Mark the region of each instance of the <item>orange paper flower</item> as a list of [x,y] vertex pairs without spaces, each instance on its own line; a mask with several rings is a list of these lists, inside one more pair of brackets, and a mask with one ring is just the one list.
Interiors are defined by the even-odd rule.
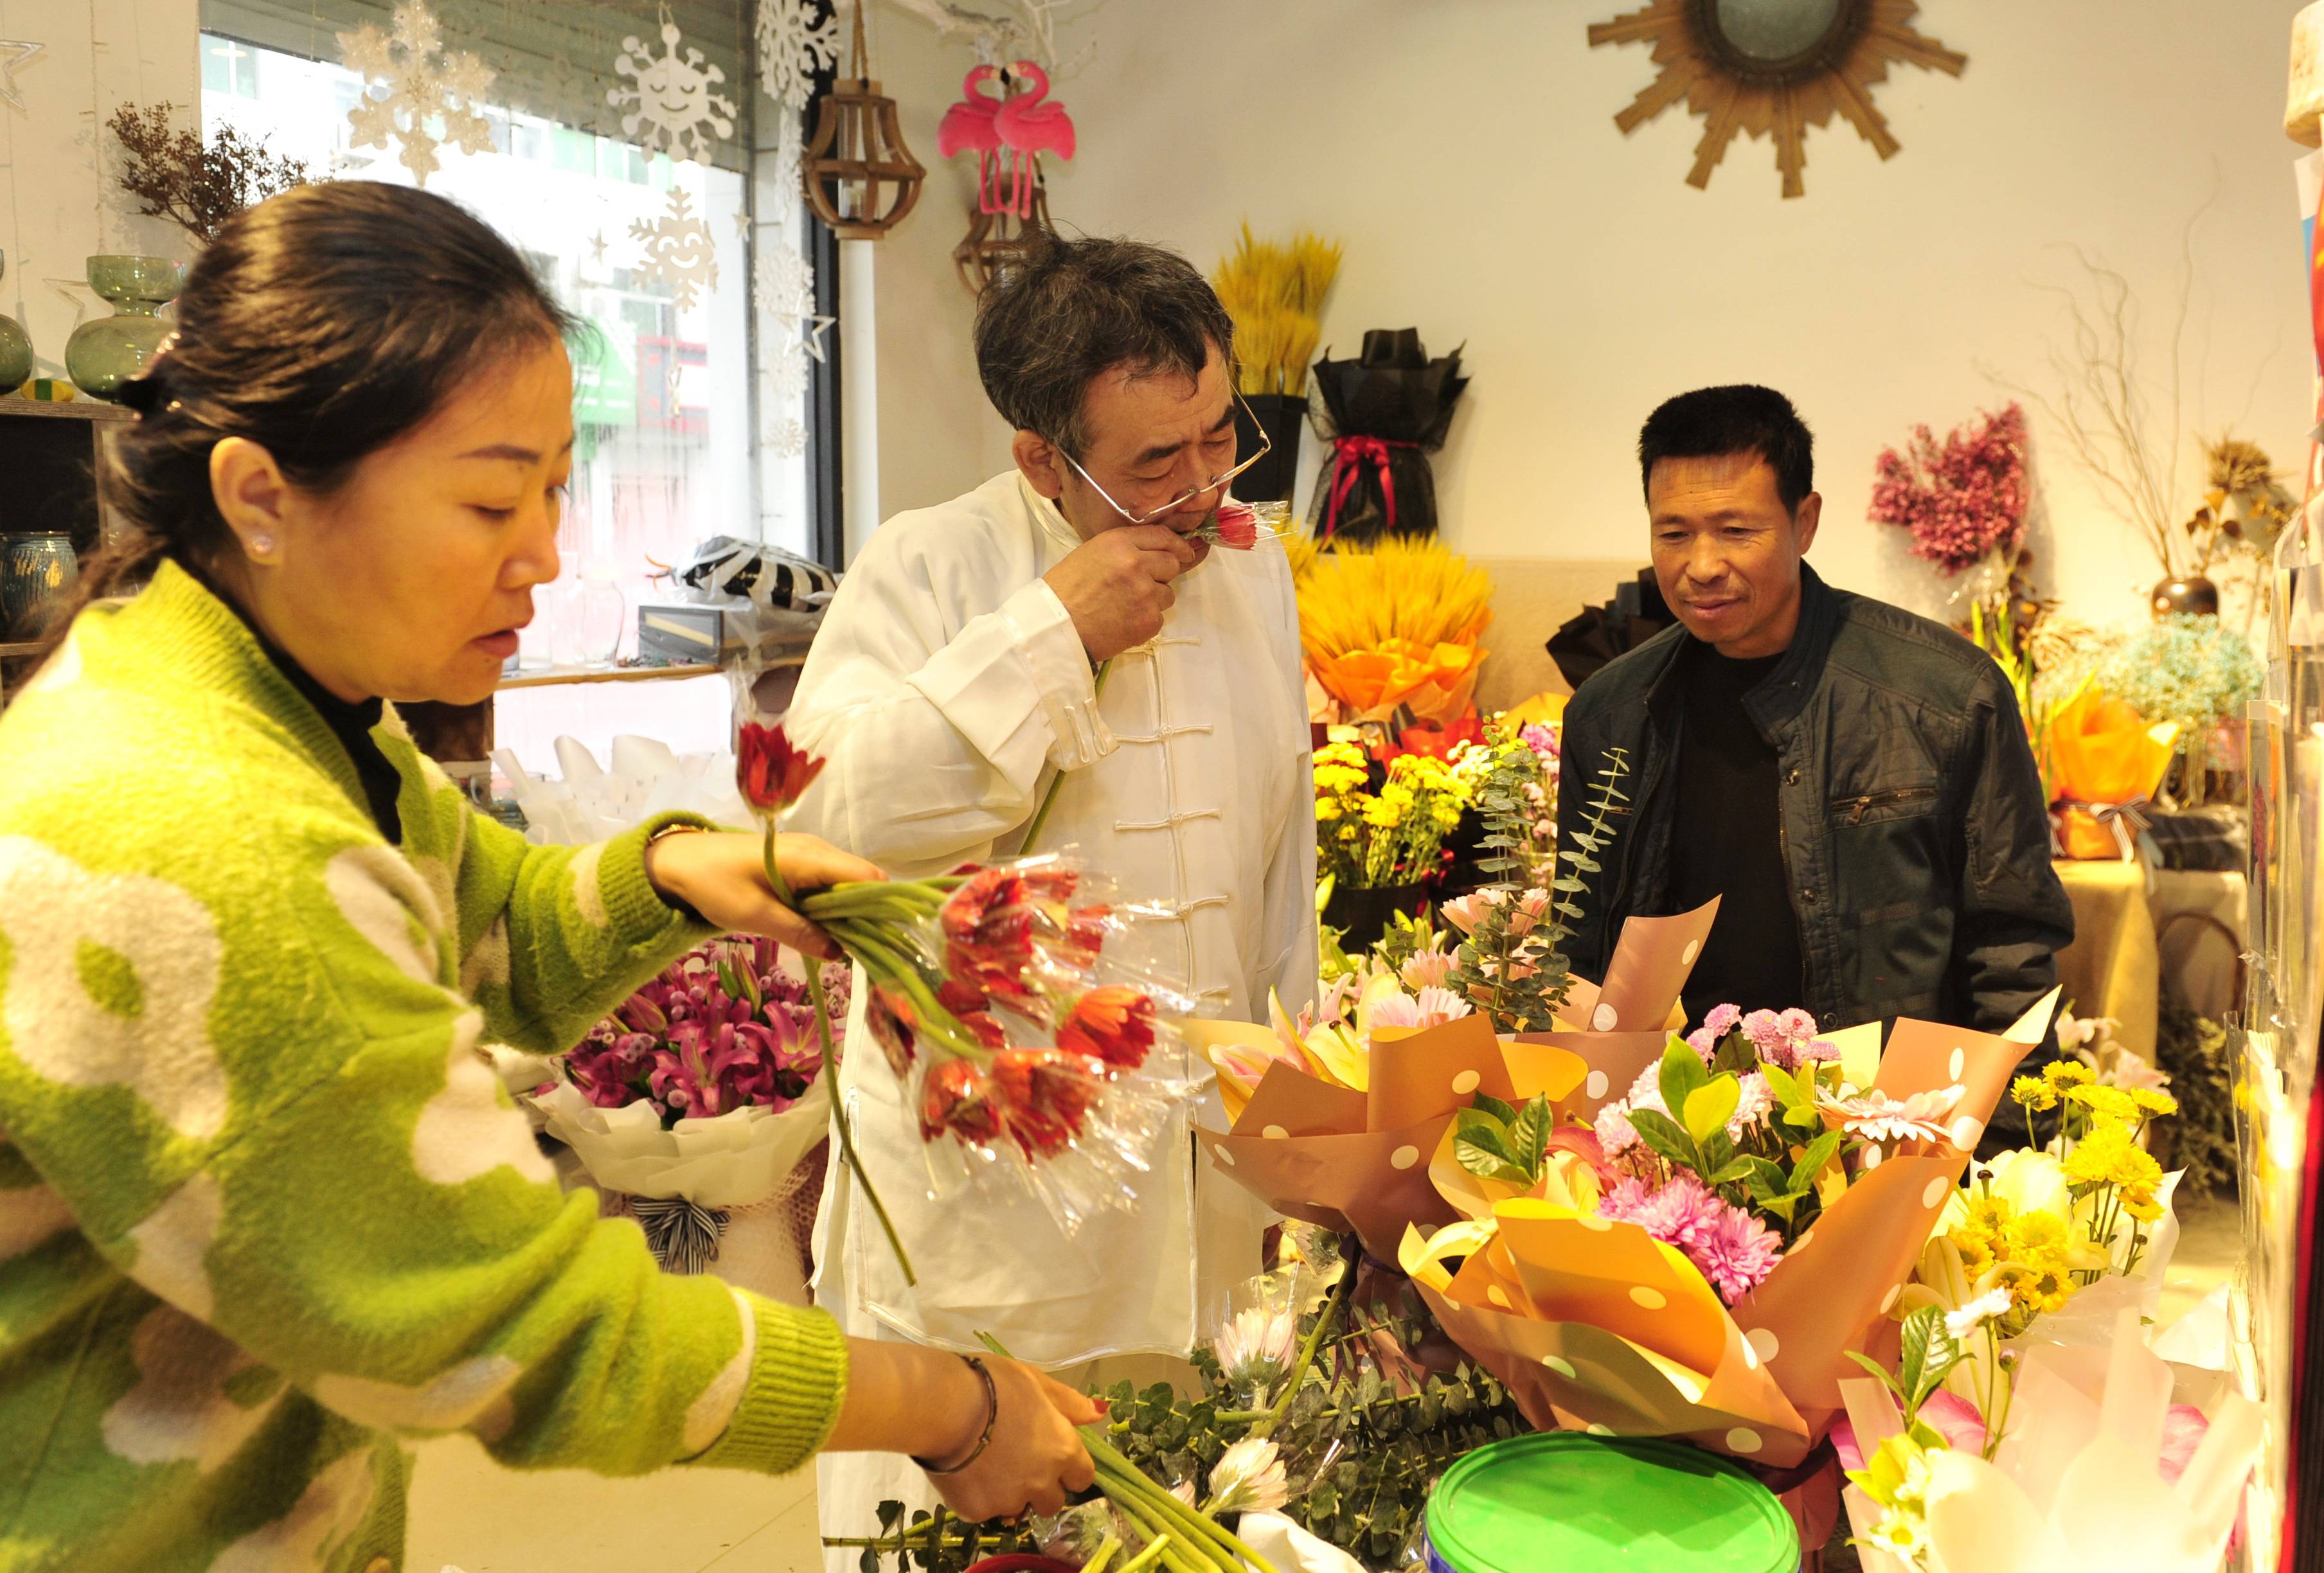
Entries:
[[1386,720],[1400,705],[1408,705],[1416,717],[1443,724],[1456,720],[1470,708],[1483,653],[1473,645],[1443,642],[1428,646],[1392,637],[1372,648],[1313,658],[1310,667],[1323,689],[1358,720]]
[[2105,698],[2087,687],[2060,709],[2051,722],[2049,743],[2054,790],[2061,801],[2102,805],[2134,802],[2151,797],[2160,786],[2175,750],[2178,728],[2171,722],[2149,726],[2135,710],[2119,699]]

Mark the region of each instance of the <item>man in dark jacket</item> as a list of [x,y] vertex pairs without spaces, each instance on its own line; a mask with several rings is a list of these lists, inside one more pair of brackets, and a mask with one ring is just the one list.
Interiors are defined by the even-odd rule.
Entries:
[[[1783,395],[1754,385],[1704,389],[1667,401],[1646,423],[1639,443],[1655,574],[1678,623],[1585,681],[1564,713],[1559,842],[1566,850],[1602,805],[1609,836],[1580,900],[1585,913],[1568,948],[1578,972],[1600,978],[1625,918],[1689,911],[1715,896],[1723,905],[1684,995],[1691,1021],[1722,1001],[1748,1009],[1804,1007],[1827,1028],[1906,1015],[1997,1032],[2055,984],[2054,952],[2072,938],[2072,912],[2051,862],[2045,796],[2009,684],[1987,655],[1946,628],[1874,600],[1829,587],[1802,562],[1820,521],[1809,432]],[[1628,764],[1615,799],[1603,794],[1604,774],[1617,757]]]

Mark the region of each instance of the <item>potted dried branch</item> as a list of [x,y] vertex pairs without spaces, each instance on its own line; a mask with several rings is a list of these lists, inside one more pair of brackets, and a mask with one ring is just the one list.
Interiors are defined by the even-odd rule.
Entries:
[[206,142],[199,132],[176,124],[171,103],[151,106],[122,105],[107,122],[125,157],[117,183],[141,204],[141,215],[168,218],[188,231],[198,244],[207,245],[227,219],[244,208],[310,179],[306,161],[270,151],[263,137],[253,143],[230,124],[220,124]]

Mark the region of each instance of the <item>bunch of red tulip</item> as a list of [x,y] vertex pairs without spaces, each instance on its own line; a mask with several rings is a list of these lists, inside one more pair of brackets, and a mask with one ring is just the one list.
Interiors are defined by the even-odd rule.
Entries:
[[[843,883],[791,903],[825,930],[863,971],[867,1026],[899,1078],[909,1087],[923,1140],[934,1146],[948,1136],[961,1148],[990,1158],[1013,1153],[1030,1162],[1087,1156],[1105,1180],[1099,1189],[1126,1195],[1121,1171],[1145,1167],[1141,1150],[1156,1128],[1162,1083],[1138,1077],[1168,1024],[1157,989],[1111,980],[1129,975],[1105,959],[1108,944],[1126,925],[1084,873],[1052,857],[990,866],[968,865],[933,879]],[[779,728],[744,727],[738,768],[745,796],[768,821],[770,879],[788,901],[772,857],[773,819],[812,783],[823,762],[794,748]],[[842,1109],[843,1154],[854,1163]]]

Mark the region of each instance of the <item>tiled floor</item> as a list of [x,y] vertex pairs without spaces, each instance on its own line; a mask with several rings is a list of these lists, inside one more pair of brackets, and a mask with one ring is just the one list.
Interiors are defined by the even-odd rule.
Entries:
[[[675,1470],[641,1479],[608,1480],[581,1472],[521,1473],[502,1469],[471,1440],[456,1436],[418,1448],[407,1563],[410,1573],[435,1573],[450,1565],[468,1573],[816,1573],[820,1564],[812,1472],[772,1481],[733,1472]],[[2182,1237],[2168,1274],[2159,1321],[2171,1323],[2231,1274],[2241,1252],[2238,1216],[2231,1201],[2192,1202],[2181,1210]]]

